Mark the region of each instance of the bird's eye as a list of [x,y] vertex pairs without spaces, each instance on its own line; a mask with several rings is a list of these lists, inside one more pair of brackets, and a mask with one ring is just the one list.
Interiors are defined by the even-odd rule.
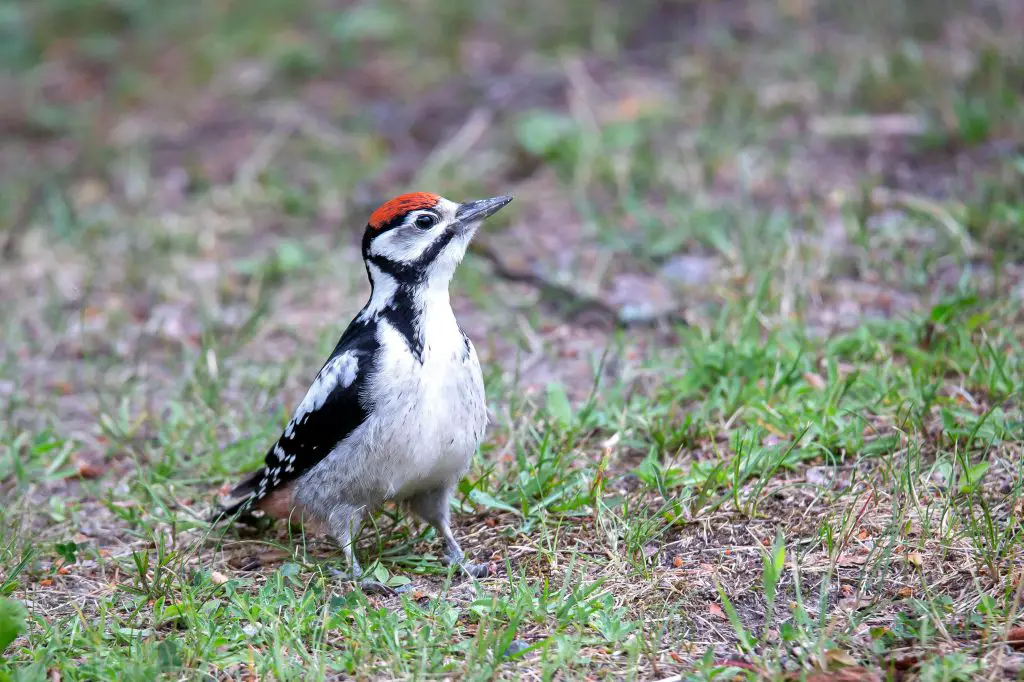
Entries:
[[420,229],[426,230],[432,228],[436,223],[436,218],[433,216],[428,214],[424,214],[417,217],[415,221],[415,226]]

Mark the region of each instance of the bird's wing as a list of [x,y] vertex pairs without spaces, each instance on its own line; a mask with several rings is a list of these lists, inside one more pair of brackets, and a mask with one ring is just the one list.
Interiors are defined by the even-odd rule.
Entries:
[[357,323],[349,327],[316,377],[279,438],[266,454],[264,466],[239,483],[220,501],[221,513],[228,515],[251,510],[265,495],[306,473],[322,460],[343,440],[365,421],[368,407],[362,398],[364,386],[371,372],[377,349],[375,326]]

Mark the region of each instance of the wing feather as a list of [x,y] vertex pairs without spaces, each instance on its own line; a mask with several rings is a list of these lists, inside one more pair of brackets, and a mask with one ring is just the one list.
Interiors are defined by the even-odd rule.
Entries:
[[369,407],[363,400],[363,387],[373,369],[377,350],[376,326],[372,321],[365,323],[354,322],[346,331],[320,370],[293,414],[283,432],[265,456],[264,466],[244,479],[221,500],[222,514],[229,515],[250,510],[263,498],[274,490],[306,473],[321,461],[366,419]]

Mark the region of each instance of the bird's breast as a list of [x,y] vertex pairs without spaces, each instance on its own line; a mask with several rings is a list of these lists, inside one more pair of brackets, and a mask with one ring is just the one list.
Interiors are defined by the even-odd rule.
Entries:
[[384,322],[379,331],[382,350],[374,376],[374,418],[378,426],[375,445],[392,468],[397,493],[416,481],[426,484],[437,480],[461,476],[483,437],[487,416],[482,375],[475,351],[456,324],[452,315],[450,329],[438,325],[426,331],[421,358],[416,358],[403,341],[399,332]]

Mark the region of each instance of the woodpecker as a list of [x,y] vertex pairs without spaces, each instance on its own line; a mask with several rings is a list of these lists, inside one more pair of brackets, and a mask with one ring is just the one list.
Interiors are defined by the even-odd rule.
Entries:
[[347,327],[280,435],[266,455],[263,466],[246,477],[219,500],[218,518],[260,510],[271,518],[299,520],[306,529],[331,535],[341,547],[353,578],[359,579],[362,572],[352,548],[365,517],[387,501],[401,503],[436,530],[445,543],[444,560],[479,578],[488,566],[468,564],[450,526],[450,499],[483,438],[488,418],[481,369],[473,343],[459,326],[449,301],[449,284],[481,222],[510,203],[511,195],[458,204],[430,192],[403,194],[381,205],[370,216],[362,238],[362,254],[371,287],[369,300]]

